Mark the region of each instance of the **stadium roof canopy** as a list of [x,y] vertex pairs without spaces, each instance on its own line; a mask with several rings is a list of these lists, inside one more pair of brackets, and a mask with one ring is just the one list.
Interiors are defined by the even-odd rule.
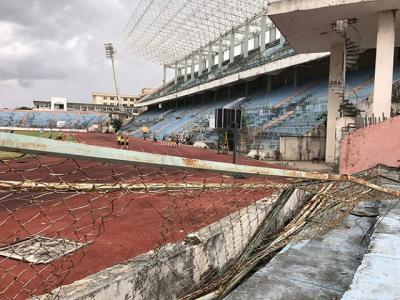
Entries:
[[[270,18],[289,42],[291,46],[295,49],[297,53],[305,53],[329,51],[332,43],[341,41],[342,37],[331,29],[336,20],[352,20],[351,30],[347,33],[349,37],[358,42],[361,49],[366,49],[375,48],[377,43],[378,19],[378,12],[383,11],[400,11],[400,0],[332,0],[328,1],[314,0],[287,0],[271,4],[268,8],[268,14]],[[400,46],[400,22],[399,13],[397,13],[396,24],[396,46]]]
[[132,15],[123,33],[122,42],[127,48],[135,54],[154,62],[165,65],[170,65],[183,60],[192,54],[207,50],[210,44],[227,35],[234,30],[240,29],[245,22],[252,22],[265,13],[268,3],[278,0],[141,0]]

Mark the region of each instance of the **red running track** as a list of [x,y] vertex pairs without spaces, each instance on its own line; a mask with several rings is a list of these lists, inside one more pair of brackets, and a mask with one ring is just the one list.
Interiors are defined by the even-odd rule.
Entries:
[[[216,151],[184,145],[179,145],[179,147],[173,146],[165,146],[162,141],[154,142],[147,140],[129,137],[129,149],[132,150],[145,152],[183,157],[231,163],[232,161],[232,154],[218,154]],[[118,148],[114,134],[100,134],[94,133],[90,134],[84,133],[76,133],[75,135],[79,142],[82,143],[107,147]],[[263,161],[254,160],[246,157],[238,156],[237,159],[237,163],[246,165],[270,167],[278,167]]]
[[[71,283],[167,243],[181,240],[188,234],[216,221],[233,212],[271,194],[272,190],[256,190],[248,191],[235,189],[228,190],[146,193],[121,191],[104,194],[96,192],[81,193],[68,191],[59,192],[25,191],[0,191],[0,246],[6,245],[16,240],[37,234],[50,237],[59,237],[77,241],[93,241],[85,249],[47,265],[36,265],[0,257],[0,291],[2,299],[23,299],[48,292],[58,286]],[[65,160],[58,158],[43,157],[0,165],[0,180],[36,180],[52,182],[128,182],[132,183],[197,181],[204,182],[232,182],[241,183],[266,181],[259,178],[235,179],[217,174],[158,169]],[[189,146],[170,148],[157,143],[131,138],[130,143],[131,149],[153,153],[175,155],[209,160],[230,162],[231,156]],[[117,147],[114,135],[100,134],[79,134],[75,134],[79,142],[108,147]],[[241,164],[264,166],[269,164],[244,158],[238,158]]]

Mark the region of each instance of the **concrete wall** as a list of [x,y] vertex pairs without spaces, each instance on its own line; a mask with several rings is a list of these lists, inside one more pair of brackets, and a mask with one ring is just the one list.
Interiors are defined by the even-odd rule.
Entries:
[[[55,293],[59,299],[71,300],[76,299],[116,300],[133,299],[178,299],[208,277],[213,278],[213,274],[215,274],[228,265],[243,251],[247,243],[258,228],[266,215],[274,208],[274,204],[283,199],[275,195],[263,199],[229,216],[194,233],[188,235],[184,241],[173,244],[169,244],[132,259],[124,263],[119,264],[71,284],[57,289],[51,294],[40,296],[33,299],[52,299]],[[295,190],[285,201],[283,206],[274,217],[273,227],[267,229],[273,235],[280,228],[286,224],[304,204],[308,197],[303,191]]]
[[337,165],[339,164],[340,156],[340,154],[341,142],[344,137],[343,134],[343,128],[347,127],[350,124],[354,124],[356,120],[352,117],[339,117],[341,118],[337,118],[336,122],[335,137],[335,147],[334,160],[334,164]]
[[340,150],[340,174],[353,174],[368,169],[372,168],[379,164],[391,167],[400,167],[400,116],[398,116],[381,123],[357,130],[350,134],[342,140]]
[[298,161],[302,160],[304,161],[319,160],[324,160],[325,156],[325,151],[326,137],[302,137],[280,137],[280,148],[281,156],[282,160],[294,161]]
[[309,160],[324,160],[325,156],[326,132],[326,126],[323,124],[313,128],[306,133],[302,136],[296,137],[280,137],[280,151],[282,160],[289,160],[297,161],[301,160],[305,161]]

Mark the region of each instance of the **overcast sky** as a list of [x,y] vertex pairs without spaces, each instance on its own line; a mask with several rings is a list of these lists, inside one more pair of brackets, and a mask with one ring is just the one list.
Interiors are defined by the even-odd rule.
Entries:
[[[49,100],[51,96],[66,97],[71,101],[82,102],[90,102],[91,92],[114,92],[114,87],[110,62],[105,58],[104,43],[117,41],[138,1],[137,0],[0,0],[0,107],[32,106],[32,100]],[[121,49],[117,49],[117,76],[121,93],[130,94],[137,94],[142,87],[155,87],[161,84],[162,78],[162,71],[160,66],[136,57]]]

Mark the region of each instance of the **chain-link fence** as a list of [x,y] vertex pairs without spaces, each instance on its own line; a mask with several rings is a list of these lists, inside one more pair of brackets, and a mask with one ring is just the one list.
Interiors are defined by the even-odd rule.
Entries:
[[[17,151],[22,154],[0,160],[0,292],[2,299],[24,299],[47,294],[44,298],[78,298],[89,291],[95,299],[97,283],[103,290],[106,278],[112,290],[114,276],[122,299],[193,299],[205,295],[209,297],[221,297],[233,288],[257,264],[272,256],[289,242],[318,236],[340,223],[359,201],[382,198],[399,197],[399,192],[387,189],[360,178],[268,168],[257,162],[258,166],[236,165],[69,143],[0,133],[0,149]],[[120,281],[122,274],[129,279]],[[79,284],[73,282],[87,278]]]

